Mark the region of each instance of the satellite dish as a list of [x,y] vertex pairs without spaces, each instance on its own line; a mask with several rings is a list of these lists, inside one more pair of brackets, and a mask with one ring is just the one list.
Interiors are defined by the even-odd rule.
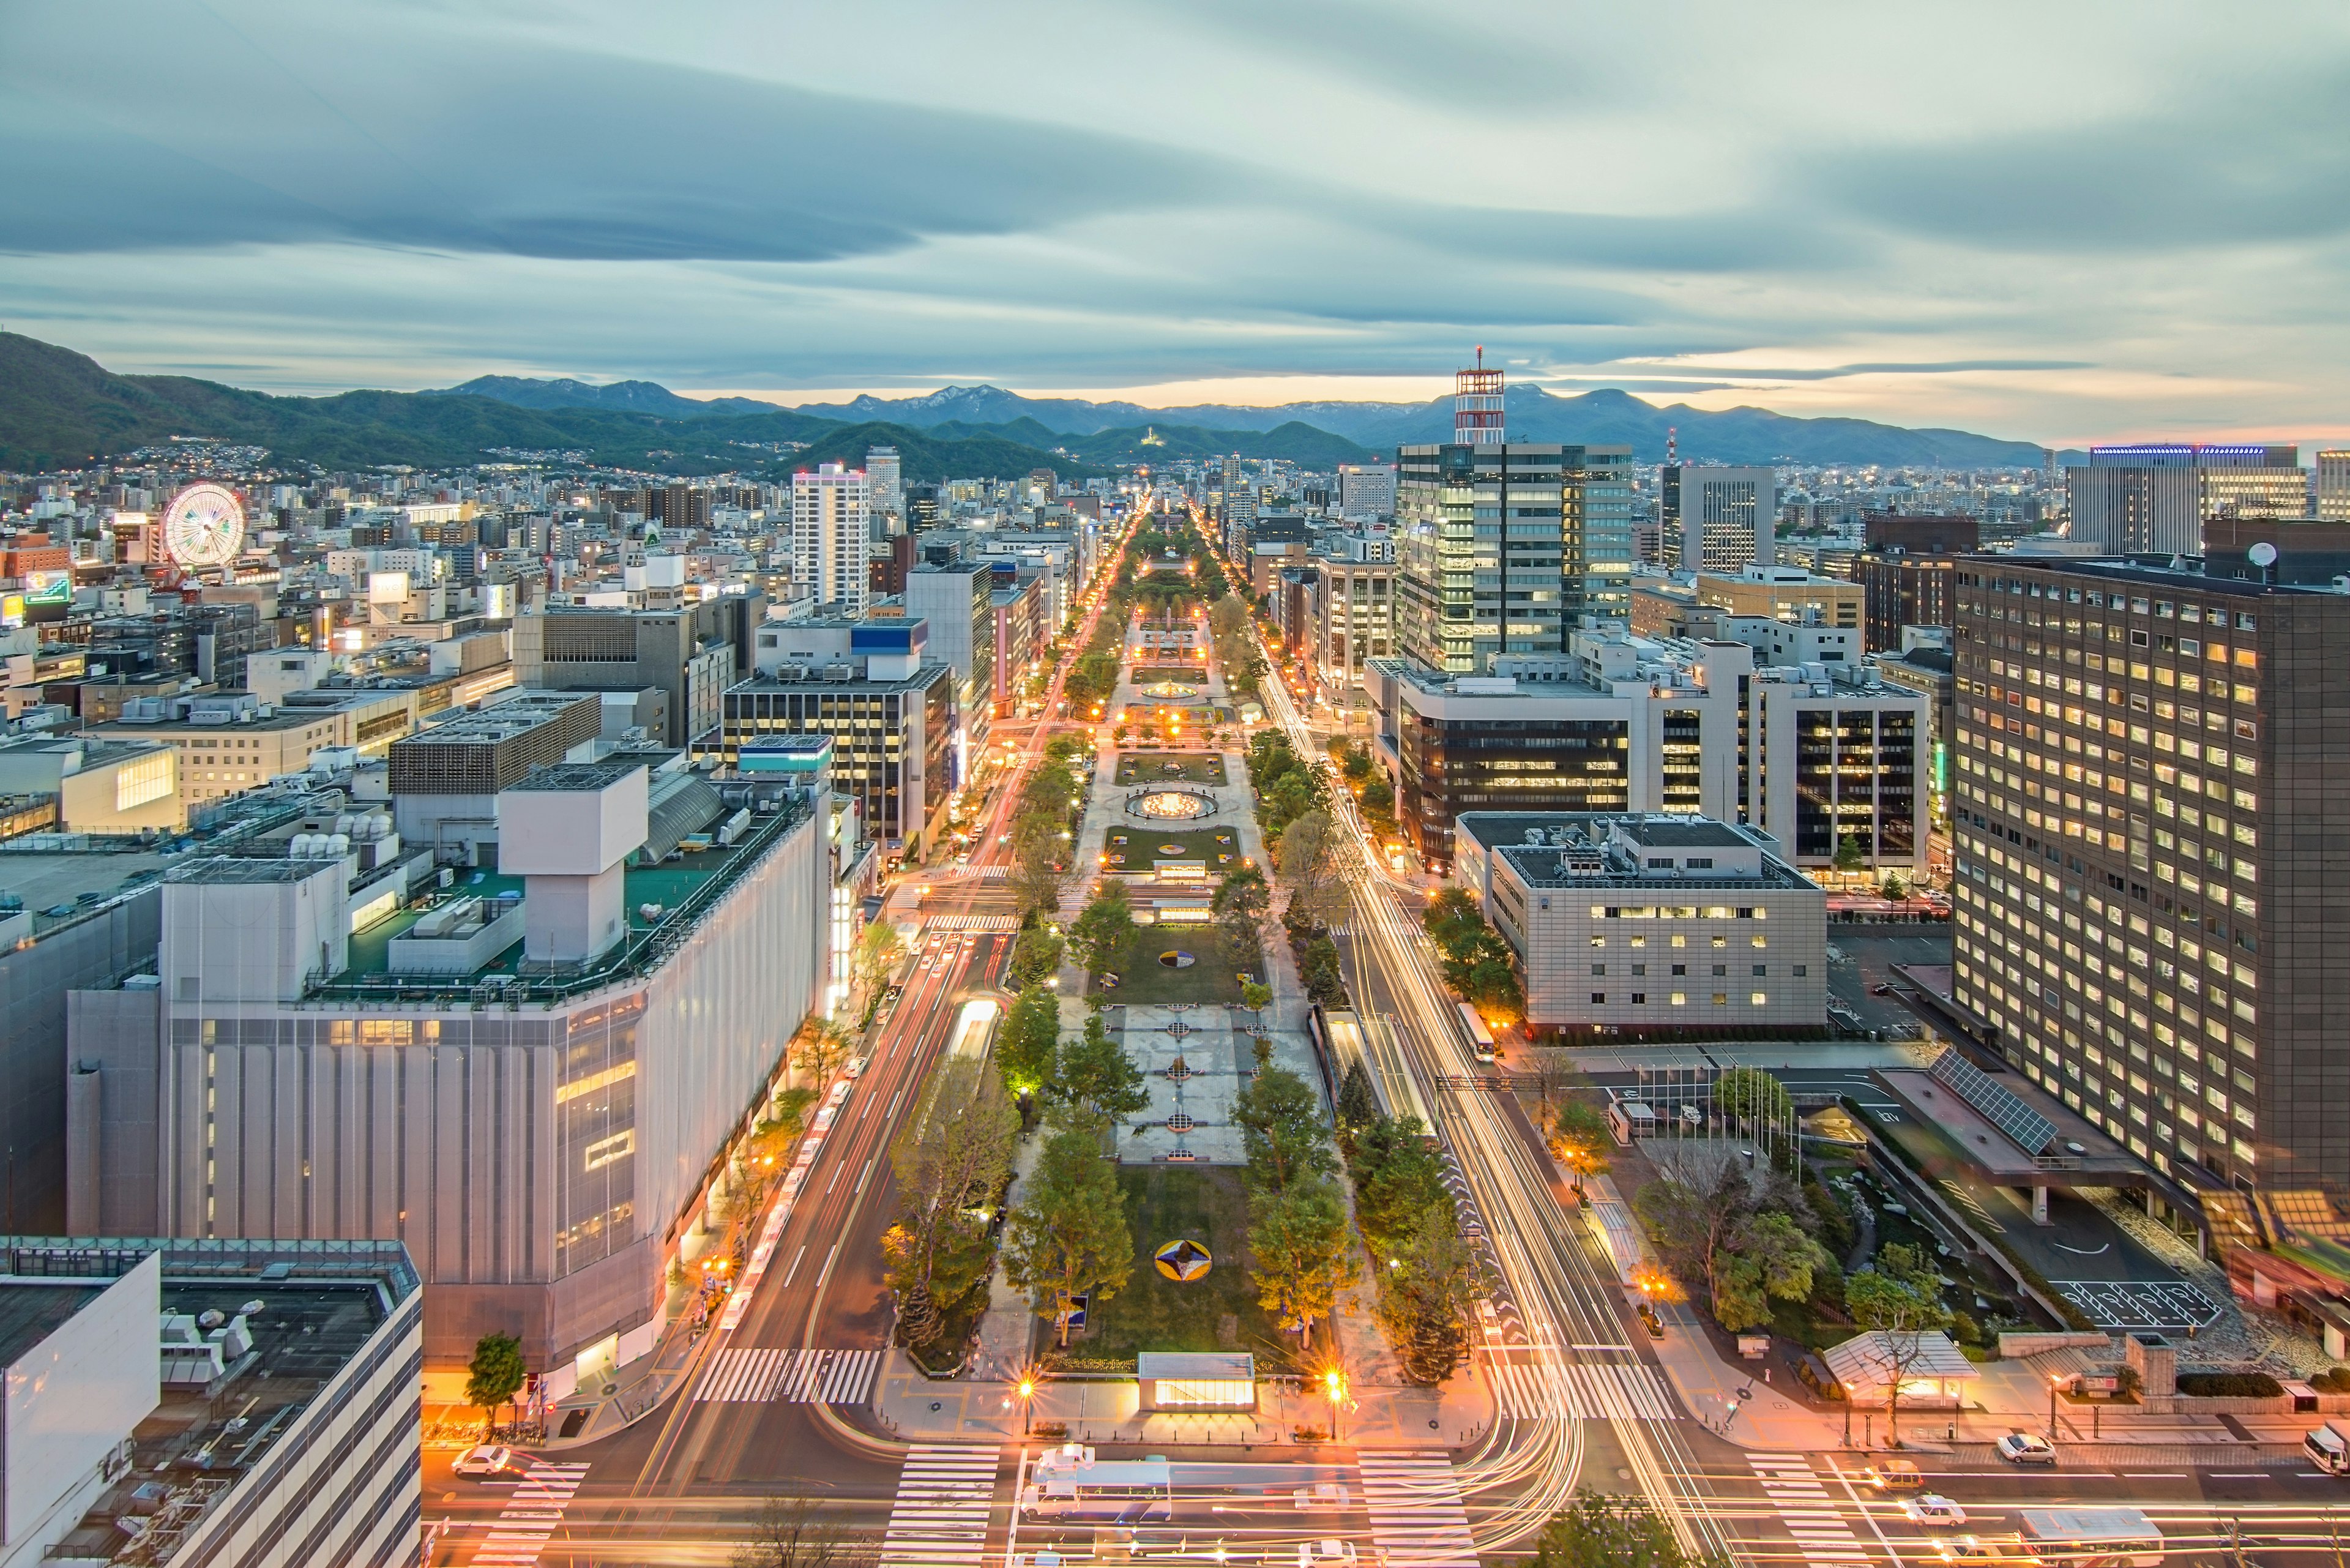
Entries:
[[2264,568],[2272,566],[2278,558],[2278,550],[2272,543],[2263,541],[2253,544],[2248,551],[2248,557],[2253,565]]
[[162,517],[161,533],[164,547],[173,562],[185,568],[209,568],[224,566],[235,558],[244,542],[245,522],[243,505],[232,490],[218,483],[203,483],[188,486],[172,498]]

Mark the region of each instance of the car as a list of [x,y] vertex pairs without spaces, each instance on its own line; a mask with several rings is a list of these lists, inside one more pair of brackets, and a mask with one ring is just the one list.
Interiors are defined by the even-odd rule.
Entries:
[[847,1078],[855,1079],[860,1076],[868,1065],[868,1058],[860,1055],[849,1058],[844,1065],[843,1071]]
[[1929,1492],[1903,1501],[1902,1511],[1911,1521],[1927,1526],[1954,1527],[1964,1524],[1967,1517],[1962,1507],[1946,1497]]
[[1300,1542],[1297,1547],[1296,1568],[1352,1568],[1359,1562],[1354,1543],[1346,1540],[1326,1538],[1321,1540]]
[[1880,997],[1894,994],[1896,988],[1889,982],[1879,982],[1870,987],[1870,994]]
[[510,1468],[514,1456],[511,1448],[498,1445],[479,1445],[469,1450],[452,1463],[452,1472],[457,1476],[484,1478],[502,1473]]
[[1942,1542],[1938,1551],[1941,1562],[1955,1564],[1966,1564],[1972,1568],[2045,1568],[2043,1562],[2028,1549],[2017,1535],[1990,1541],[1967,1534]]
[[2016,1431],[2002,1437],[1995,1446],[2001,1459],[2013,1464],[2053,1466],[2056,1463],[2056,1453],[2048,1440],[2037,1433]]
[[1880,1490],[1918,1489],[1922,1486],[1922,1475],[1914,1462],[1891,1459],[1871,1467],[1862,1472],[1862,1480]]

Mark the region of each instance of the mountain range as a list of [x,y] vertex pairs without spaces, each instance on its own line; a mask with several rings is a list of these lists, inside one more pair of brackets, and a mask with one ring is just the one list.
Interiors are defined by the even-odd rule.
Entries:
[[[750,398],[692,400],[648,380],[605,383],[484,376],[457,387],[411,393],[365,389],[319,398],[281,397],[186,377],[116,375],[79,353],[19,335],[0,332],[0,468],[28,472],[71,466],[187,435],[266,447],[283,458],[345,470],[395,463],[448,467],[517,452],[573,453],[598,465],[684,476],[730,472],[777,476],[815,461],[860,461],[867,445],[897,444],[907,482],[1019,475],[1044,467],[1076,478],[1134,463],[1216,457],[1283,458],[1313,470],[1390,453],[1398,443],[1448,439],[1450,399],[1414,404],[1336,401],[1150,409],[1128,402],[1029,398],[992,386],[951,387],[921,396],[788,408]],[[1670,428],[1687,461],[1978,468],[2037,466],[2042,448],[1949,429],[1910,429],[1849,418],[1795,419],[1758,409],[1660,408],[1614,389],[1564,396],[1523,384],[1506,394],[1511,437],[1530,441],[1629,444],[1638,462],[1661,461]]]
[[[1051,437],[1092,462],[1112,463],[1213,455],[1284,456],[1312,467],[1389,452],[1399,443],[1447,441],[1451,430],[1451,400],[1446,396],[1420,403],[1324,400],[1264,407],[1208,404],[1153,409],[1129,402],[1027,397],[983,383],[893,400],[866,394],[845,402],[797,405],[797,413],[828,419],[1006,433],[1044,445]],[[1578,444],[1629,443],[1638,462],[1662,462],[1669,432],[1678,431],[1679,452],[1688,461],[1974,468],[2037,467],[2045,456],[2040,446],[1949,429],[1901,427],[1848,417],[1799,418],[1752,407],[1708,411],[1683,403],[1660,407],[1613,388],[1570,395],[1523,383],[1504,394],[1512,439]],[[550,407],[556,397],[594,398],[593,406],[637,406],[651,393],[670,400],[660,410],[685,418],[691,401],[641,380],[604,386],[485,377],[452,389]],[[700,406],[734,411],[752,400],[732,397]],[[1156,449],[1139,445],[1146,430],[1167,443]]]

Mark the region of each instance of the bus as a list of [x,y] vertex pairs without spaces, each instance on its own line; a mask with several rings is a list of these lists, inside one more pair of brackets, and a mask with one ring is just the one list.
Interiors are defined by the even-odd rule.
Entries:
[[1070,1442],[1046,1450],[1037,1460],[1020,1495],[1020,1507],[1026,1517],[1131,1524],[1164,1521],[1171,1518],[1171,1467],[1165,1459],[1122,1461],[1097,1461],[1095,1449]]
[[1479,1064],[1492,1064],[1496,1060],[1497,1049],[1494,1038],[1481,1014],[1469,1002],[1461,1002],[1457,1007],[1471,1042],[1473,1057]]

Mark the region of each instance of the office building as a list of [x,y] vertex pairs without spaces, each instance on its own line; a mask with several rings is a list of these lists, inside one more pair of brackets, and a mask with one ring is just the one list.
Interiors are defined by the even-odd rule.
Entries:
[[[515,684],[539,690],[636,691],[653,687],[666,697],[668,728],[657,742],[673,749],[685,748],[713,731],[720,721],[723,693],[752,663],[752,636],[765,612],[764,597],[756,593],[727,594],[661,609],[552,606],[516,617],[512,631]],[[864,556],[858,556],[860,587]]]
[[712,1159],[775,1084],[787,1042],[824,993],[835,933],[832,807],[826,781],[712,780],[675,753],[632,753],[596,763],[542,766],[498,794],[498,869],[446,867],[400,840],[380,806],[181,861],[162,875],[160,947],[147,976],[68,994],[69,1117],[68,1207],[77,1233],[399,1240],[414,1257],[426,1291],[424,1354],[434,1366],[462,1366],[484,1332],[515,1333],[535,1370],[658,1327],[680,1236],[700,1211]]
[[1796,567],[1750,566],[1729,571],[1700,571],[1694,580],[1697,605],[1734,616],[1859,629],[1865,619],[1865,591],[1852,581],[1817,576]]
[[1357,537],[1344,541],[1338,552],[1314,559],[1315,582],[1300,635],[1317,680],[1345,702],[1363,683],[1369,660],[1396,656],[1396,567],[1391,540]]
[[1660,473],[1660,518],[1662,545],[1666,565],[1688,572],[1733,573],[1748,566],[1769,566],[1776,561],[1773,536],[1777,504],[1774,474],[1771,469],[1667,463]]
[[5,1442],[0,1445],[0,1565],[36,1568],[42,1563],[215,1568],[283,1564],[396,1564],[415,1561],[421,1500],[421,1368],[422,1302],[416,1271],[397,1241],[237,1241],[204,1243],[88,1237],[8,1237],[0,1254],[0,1372],[5,1372]]
[[2229,444],[2152,443],[2091,447],[2088,463],[2065,469],[2071,538],[2108,554],[2143,553],[2199,556],[2204,550],[2204,524],[2216,515],[2298,518],[2308,513],[2309,474],[2298,466],[2298,448],[2289,443]]
[[1566,570],[1579,566],[1582,579],[1579,600],[1572,582],[1566,584],[1567,602],[1577,607],[1574,613],[1623,619],[1627,614],[1631,573],[1639,557],[1635,537],[1638,506],[1633,482],[1633,458],[1630,445],[1592,445],[1563,449],[1563,528]]
[[2320,522],[2336,524],[2350,523],[2350,451],[2326,450],[2315,453],[2315,465],[2311,477],[2313,496],[2313,515]]
[[1871,552],[1898,551],[1914,556],[1945,556],[1972,552],[1981,546],[1981,521],[1969,514],[1927,514],[1869,511],[1863,514],[1863,551]]
[[1959,556],[1952,554],[1913,554],[1902,546],[1865,552],[1855,560],[1855,579],[1864,599],[1866,649],[1872,653],[1899,649],[1904,627],[1948,627],[1953,623]]
[[1405,654],[1441,670],[1471,674],[1488,670],[1497,654],[1560,652],[1568,624],[1563,510],[1565,448],[1557,445],[1408,445],[1399,450],[1397,524],[1398,639]]
[[1931,820],[1936,827],[1946,830],[1950,825],[1949,805],[1956,719],[1951,627],[1903,627],[1899,648],[1873,655],[1871,660],[1885,683],[1915,692],[1928,700],[1928,740],[1925,772],[1929,789]]
[[1336,468],[1336,509],[1340,515],[1351,519],[1377,519],[1393,516],[1397,492],[1397,470],[1393,464],[1383,462],[1340,464]]
[[873,521],[869,535],[876,540],[892,534],[907,532],[905,522],[906,506],[899,454],[895,447],[879,446],[868,449],[865,466],[868,482],[868,504]]
[[1465,811],[1520,809],[1577,813],[1691,814],[1762,827],[1780,839],[1790,864],[1826,868],[1846,838],[1856,839],[1866,867],[1914,876],[1926,861],[1915,777],[1927,725],[1925,699],[1889,686],[1856,661],[1853,631],[1721,616],[1705,639],[1656,640],[1604,628],[1575,633],[1567,655],[1500,657],[1490,677],[1462,677],[1402,659],[1370,660],[1366,683],[1373,711],[1373,757],[1393,779],[1398,822],[1426,862],[1441,867],[1452,858],[1454,821]]
[[2350,742],[2341,723],[2341,672],[2350,666],[2350,600],[2338,593],[2105,562],[1976,557],[1961,566],[1956,632],[1957,765],[1953,792],[1956,997],[2015,1068],[2186,1187],[2350,1193],[2350,1063],[2341,1048],[2340,1022],[2350,1011],[2350,897],[2337,858],[2350,834]]
[[791,545],[795,581],[821,606],[837,606],[844,614],[861,614],[866,599],[870,537],[870,493],[867,473],[828,462],[813,471],[795,473],[791,492]]
[[772,738],[797,734],[826,734],[833,739],[832,788],[858,806],[869,838],[913,857],[945,830],[947,802],[977,758],[962,727],[955,670],[929,652],[926,622],[903,618],[866,621],[812,618],[765,623],[759,634],[758,673],[726,693],[724,722],[712,754],[738,766],[744,748]]
[[966,729],[960,741],[968,753],[984,749],[997,697],[997,631],[993,598],[995,584],[992,560],[956,560],[918,564],[907,572],[902,610],[906,618],[920,622],[927,659],[943,660],[952,669],[957,685],[956,722]]
[[419,701],[415,692],[397,688],[294,694],[310,700],[299,705],[264,704],[244,692],[206,693],[189,697],[131,699],[123,704],[120,718],[84,728],[83,738],[101,744],[159,743],[173,749],[181,810],[194,814],[279,776],[303,772],[320,750],[348,750],[377,757],[414,729]]
[[1825,893],[1782,857],[1773,839],[1752,828],[1691,815],[1478,812],[1458,819],[1452,879],[1471,891],[1488,919],[1518,955],[1529,1026],[1568,1033],[1675,1037],[1810,1033],[1825,1027],[1827,987]]

